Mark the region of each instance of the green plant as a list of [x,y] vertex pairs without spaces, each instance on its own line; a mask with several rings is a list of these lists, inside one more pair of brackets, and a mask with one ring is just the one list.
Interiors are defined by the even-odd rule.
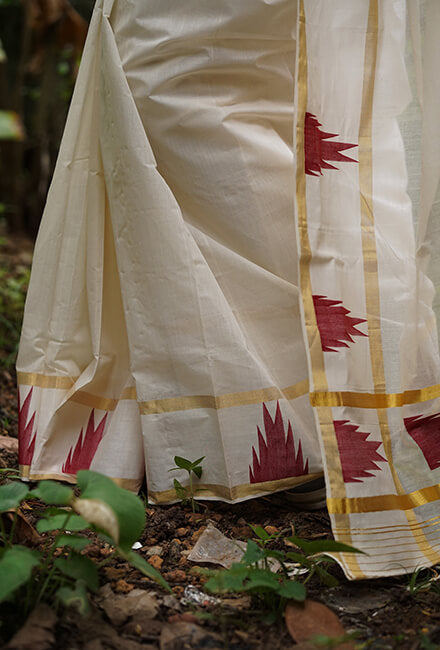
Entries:
[[[281,533],[269,534],[260,526],[251,526],[258,541],[248,540],[245,552],[239,563],[234,563],[230,569],[216,570],[203,570],[202,573],[207,576],[206,589],[215,593],[250,593],[256,613],[262,614],[266,622],[273,622],[281,617],[288,600],[304,601],[306,594],[306,584],[315,573],[324,583],[333,586],[338,582],[323,566],[334,561],[326,553],[344,552],[359,553],[357,549],[333,540],[311,542],[295,537],[282,538],[297,547],[299,551],[283,551],[269,548],[269,543],[282,537]],[[289,573],[289,565],[292,561],[309,570],[304,578],[300,576],[291,577]],[[278,560],[282,574],[273,573],[270,564]]]
[[[29,491],[28,486],[22,482],[12,481],[0,486],[0,602],[12,604],[17,620],[23,620],[40,601],[55,601],[67,606],[74,605],[81,614],[87,612],[89,605],[88,592],[98,590],[98,568],[113,555],[121,557],[164,588],[171,591],[161,574],[144,559],[132,550],[132,546],[142,533],[145,523],[145,513],[142,503],[138,497],[118,486],[110,479],[93,471],[83,470],[78,472],[76,480],[81,494],[76,497],[72,488],[53,481],[41,481],[35,489]],[[39,533],[49,533],[42,551],[14,543],[14,536],[17,519],[17,509],[24,500],[37,498],[48,506],[42,510],[36,526]],[[113,547],[113,552],[98,566],[82,552],[91,540],[84,535],[84,531],[93,531]],[[8,532],[1,513],[15,512],[11,528]]]
[[168,471],[171,471],[185,470],[188,474],[189,480],[189,486],[185,487],[175,478],[173,482],[177,497],[181,500],[183,505],[191,504],[192,510],[195,513],[199,508],[194,498],[196,493],[203,491],[202,489],[198,488],[194,489],[193,482],[193,475],[200,479],[202,475],[203,471],[201,464],[205,457],[204,456],[194,461],[190,461],[182,457],[176,456],[173,458],[176,465]]
[[439,593],[440,591],[440,585],[438,582],[438,575],[435,569],[419,567],[409,576],[408,590],[412,596],[417,596],[421,592],[433,591]]

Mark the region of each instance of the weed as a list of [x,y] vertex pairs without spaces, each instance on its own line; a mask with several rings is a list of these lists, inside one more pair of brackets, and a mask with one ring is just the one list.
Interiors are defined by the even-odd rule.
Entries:
[[0,364],[9,369],[14,364],[19,341],[25,297],[29,280],[30,271],[27,267],[21,266],[17,267],[14,271],[2,263],[0,267],[0,348],[6,351],[6,356],[0,359]]
[[189,479],[189,486],[185,487],[175,478],[173,482],[177,497],[181,500],[183,505],[190,504],[193,512],[199,511],[199,507],[194,498],[196,493],[203,491],[202,489],[198,488],[194,489],[193,482],[193,475],[200,479],[202,475],[203,471],[201,464],[205,457],[204,456],[194,461],[190,461],[182,457],[176,456],[173,458],[176,465],[168,471],[174,471],[183,470],[187,471]]
[[439,576],[436,570],[432,568],[428,568],[418,567],[410,576],[408,586],[407,588],[412,596],[416,596],[421,592],[433,591],[434,592],[440,593],[440,585],[438,581]]
[[[277,533],[270,536],[261,526],[251,526],[258,540],[248,540],[246,550],[240,562],[233,564],[230,569],[218,570],[203,570],[202,573],[207,576],[206,589],[215,593],[233,592],[238,593],[249,593],[252,599],[255,613],[261,613],[264,621],[270,623],[279,619],[282,615],[288,600],[304,601],[306,596],[306,584],[315,573],[327,585],[334,586],[338,581],[329,574],[324,565],[335,561],[330,557],[323,554],[339,552],[360,553],[356,548],[331,540],[309,542],[296,537],[283,538],[297,547],[299,551],[281,551],[268,548],[270,542],[282,536]],[[289,574],[289,565],[293,561],[308,570],[304,579],[299,577],[292,578]],[[280,575],[275,574],[269,566],[275,561],[279,561],[281,571]]]
[[[22,482],[12,481],[0,486],[0,602],[12,606],[16,615],[14,622],[20,624],[39,602],[53,600],[66,606],[74,605],[80,613],[86,613],[89,607],[88,591],[95,592],[98,588],[98,566],[82,552],[91,541],[79,531],[94,531],[114,548],[112,555],[119,556],[166,589],[171,591],[165,580],[146,560],[132,550],[132,545],[139,537],[145,525],[145,512],[142,502],[137,496],[118,486],[110,479],[93,471],[83,470],[76,475],[80,496],[76,497],[72,488],[53,481],[41,481],[35,489],[31,490]],[[41,511],[36,527],[39,533],[54,533],[48,536],[42,551],[14,543],[15,526],[18,518],[17,509],[24,500],[38,498],[48,507]],[[7,532],[1,513],[15,511],[11,529]],[[110,555],[101,564],[110,560]]]

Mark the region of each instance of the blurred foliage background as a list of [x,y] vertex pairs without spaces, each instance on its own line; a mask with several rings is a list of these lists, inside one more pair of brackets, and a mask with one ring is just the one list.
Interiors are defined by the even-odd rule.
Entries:
[[32,238],[36,235],[53,171],[91,14],[95,0],[0,0],[0,217],[10,233],[22,233]]
[[73,89],[93,7],[93,0],[0,0],[0,426],[5,412],[10,419],[16,416],[8,411],[13,382],[14,366],[20,333],[23,308],[29,277],[33,243],[39,225],[55,164]]

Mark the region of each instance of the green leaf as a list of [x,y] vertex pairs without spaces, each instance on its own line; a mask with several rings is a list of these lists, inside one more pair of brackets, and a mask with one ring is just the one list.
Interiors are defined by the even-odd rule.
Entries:
[[87,614],[90,608],[86,584],[80,580],[78,580],[74,588],[66,587],[62,587],[58,589],[55,595],[57,599],[67,607],[75,607],[81,615]]
[[366,554],[363,552],[353,547],[337,541],[328,539],[327,540],[313,541],[311,542],[294,536],[286,539],[291,542],[304,551],[307,555],[311,555],[319,553],[333,553],[337,552],[354,553],[359,553]]
[[182,457],[176,456],[175,455],[174,460],[175,463],[178,468],[187,470],[188,472],[191,471],[192,467],[192,462]]
[[269,570],[259,569],[253,569],[249,574],[249,579],[243,588],[243,591],[251,591],[255,590],[258,591],[263,588],[264,589],[269,589],[277,592],[280,586],[279,580],[276,575]]
[[[200,464],[205,458],[205,456],[203,456],[196,460],[191,463],[191,469],[193,469],[194,470],[196,466],[200,465]],[[200,469],[202,469],[201,467]]]
[[241,564],[233,564],[230,569],[215,571],[209,574],[211,576],[204,585],[207,590],[217,593],[218,592],[242,592],[244,582],[252,571],[247,567]]
[[22,546],[17,545],[13,547],[6,549],[0,561],[0,602],[4,600],[11,595],[14,591],[31,579],[32,569],[39,564],[41,555],[38,551],[32,550]]
[[306,596],[306,590],[305,586],[301,583],[294,580],[289,580],[283,582],[278,589],[278,594],[282,597],[289,599],[293,599],[301,602],[305,600]]
[[88,539],[77,535],[70,535],[60,534],[56,539],[55,547],[62,547],[67,546],[73,549],[78,550],[82,550],[92,542]]
[[248,540],[246,550],[240,561],[240,563],[247,565],[251,565],[256,563],[266,557],[264,550],[259,547],[253,540]]
[[152,579],[168,591],[172,593],[170,586],[160,573],[143,558],[138,554],[131,550],[128,552],[121,552],[122,558],[123,556],[128,562],[142,573],[148,577]]
[[23,500],[27,497],[29,492],[28,487],[26,484],[19,482],[12,482],[0,486],[0,512],[4,512],[19,506]]
[[59,558],[55,559],[54,564],[59,571],[65,575],[74,579],[84,581],[84,582],[90,590],[95,592],[98,590],[99,584],[98,571],[96,565],[87,557],[73,551],[67,558]]
[[192,470],[196,476],[200,479],[202,475],[203,471],[202,467],[198,466],[194,467],[193,466]]
[[38,521],[36,525],[37,531],[41,533],[56,530],[80,531],[90,527],[88,522],[82,517],[74,513],[70,514],[68,521],[67,518],[68,512],[64,512],[61,514],[50,514],[46,517]]
[[142,501],[134,494],[120,487],[109,478],[95,472],[88,470],[82,470],[77,473],[77,483],[81,490],[81,498],[101,500],[109,506],[114,512],[119,524],[119,541],[118,545],[125,550],[130,550],[134,542],[138,540],[145,526],[145,510]]
[[174,479],[173,483],[176,493],[177,497],[183,501],[184,501],[188,498],[187,491],[177,479]]
[[69,505],[74,495],[73,491],[71,488],[54,481],[47,480],[45,481],[40,481],[37,487],[31,492],[31,496],[39,498],[45,503],[49,505]]
[[249,526],[252,530],[261,540],[265,541],[269,539],[270,539],[270,535],[264,530],[264,528],[258,525],[256,526],[251,525],[253,524],[249,524]]

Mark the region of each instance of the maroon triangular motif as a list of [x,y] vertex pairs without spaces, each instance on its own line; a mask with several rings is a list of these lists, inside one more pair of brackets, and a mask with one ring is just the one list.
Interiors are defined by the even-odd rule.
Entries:
[[87,426],[85,436],[82,428],[75,447],[70,449],[66,460],[62,467],[62,471],[66,473],[73,474],[82,469],[89,469],[99,444],[102,439],[108,413],[106,413],[95,430],[94,421],[94,408],[90,415]]
[[297,452],[295,448],[293,433],[290,421],[288,421],[287,436],[286,434],[280,407],[278,401],[274,421],[264,403],[263,406],[263,418],[266,440],[257,426],[258,446],[258,456],[254,447],[252,447],[252,464],[249,468],[250,483],[257,483],[308,474],[308,459],[304,463],[301,441],[298,442]]
[[437,413],[427,416],[418,415],[410,417],[404,418],[404,423],[407,431],[419,447],[423,454],[431,470],[437,469],[440,465],[440,413]]
[[18,391],[18,429],[19,451],[19,464],[27,466],[31,464],[33,457],[35,448],[36,436],[36,432],[32,436],[35,420],[36,413],[35,410],[31,417],[28,421],[29,412],[33,391],[33,387],[31,387],[22,405],[20,403],[20,391]]
[[357,144],[328,141],[329,138],[337,137],[339,134],[327,133],[320,130],[321,124],[313,114],[306,112],[304,126],[304,144],[305,166],[305,173],[311,175],[317,176],[322,174],[322,169],[332,169],[334,170],[339,169],[331,164],[327,161],[342,162],[359,162],[342,154],[341,151],[357,146]]
[[322,348],[323,352],[336,352],[335,348],[342,347],[349,347],[348,343],[354,343],[353,336],[365,337],[368,335],[354,327],[365,322],[365,319],[349,316],[350,311],[344,307],[342,301],[330,299],[323,295],[313,295],[313,301],[315,310],[316,318],[321,340]]
[[380,455],[377,450],[382,443],[368,440],[370,433],[358,431],[359,427],[351,423],[347,420],[335,420],[334,425],[340,458],[344,482],[363,482],[363,479],[375,476],[372,472],[383,469],[376,462],[387,462],[387,459]]

